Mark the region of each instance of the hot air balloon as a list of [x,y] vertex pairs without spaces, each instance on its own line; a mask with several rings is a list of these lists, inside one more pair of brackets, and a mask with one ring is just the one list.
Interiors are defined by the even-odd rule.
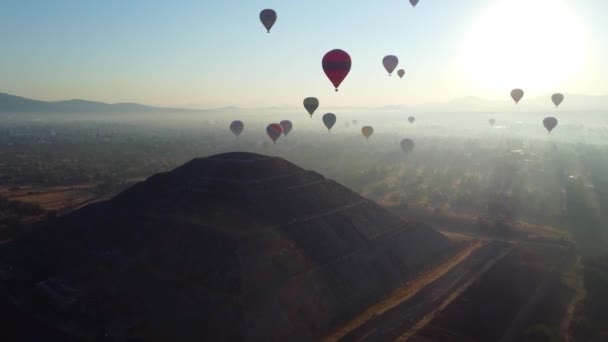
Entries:
[[410,116],[408,119],[408,121],[411,123],[409,124],[413,124],[415,122],[416,118],[414,116]]
[[328,129],[328,131],[331,131],[331,128],[335,125],[336,121],[336,115],[332,113],[326,113],[328,114],[324,114],[322,119],[323,121],[323,122]]
[[351,58],[348,53],[342,50],[336,49],[329,52],[323,57],[322,64],[323,69],[326,75],[330,80],[334,86],[337,93],[338,88],[342,82],[348,74],[351,68],[352,63]]
[[514,100],[516,104],[522,99],[524,95],[524,91],[521,89],[513,89],[511,92],[511,96],[513,100]]
[[556,93],[552,95],[551,98],[552,101],[556,107],[557,108],[562,103],[564,99],[564,95],[560,93]]
[[275,144],[277,140],[280,136],[281,136],[283,132],[281,124],[273,123],[268,125],[266,130],[268,135],[273,141]]
[[546,129],[547,129],[549,133],[557,126],[558,122],[558,120],[554,117],[548,117],[543,120],[543,124]]
[[414,7],[418,4],[419,0],[410,0],[410,4]]
[[233,121],[230,126],[230,129],[234,135],[238,138],[244,129],[244,124],[242,121],[236,120],[237,121]]
[[492,126],[494,126],[496,122],[496,120],[492,118],[493,119],[489,119],[489,124]]
[[308,112],[311,118],[314,113],[319,106],[319,101],[317,98],[313,97],[308,97],[304,99],[303,104],[305,108]]
[[400,144],[402,149],[405,153],[410,153],[413,149],[415,145],[415,143],[410,139],[406,139],[408,138],[404,139],[403,139]]
[[265,9],[261,11],[259,16],[262,23],[267,30],[268,34],[270,31],[277,19],[277,15],[275,11],[271,9]]
[[405,74],[405,70],[403,69],[399,69],[397,72],[397,73],[400,78],[404,78],[403,77]]
[[396,56],[392,55],[388,55],[383,58],[383,65],[386,70],[389,74],[389,77],[392,73],[396,68],[399,62],[398,58]]
[[367,140],[372,135],[374,131],[373,127],[369,126],[363,126],[361,132],[362,130],[362,133],[365,137]]
[[280,122],[280,124],[282,128],[283,134],[286,136],[288,136],[289,132],[292,130],[293,126],[291,121],[287,120],[284,120]]

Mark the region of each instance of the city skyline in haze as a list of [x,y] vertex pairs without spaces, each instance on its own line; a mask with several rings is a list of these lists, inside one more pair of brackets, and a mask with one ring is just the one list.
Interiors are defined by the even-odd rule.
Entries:
[[[0,17],[0,40],[4,47],[0,63],[0,91],[39,100],[61,100],[75,98],[108,102],[134,102],[160,106],[199,108],[238,107],[296,107],[306,96],[316,96],[329,106],[386,106],[444,102],[468,96],[497,100],[507,99],[510,89],[518,87],[525,89],[527,98],[557,92],[602,95],[607,93],[605,85],[608,69],[602,62],[608,58],[608,24],[601,17],[608,9],[606,1],[590,0],[583,3],[572,0],[473,0],[444,2],[421,0],[415,9],[405,0],[383,0],[372,3],[359,3],[343,0],[329,2],[318,0],[295,4],[277,0],[261,1],[125,1],[112,0],[96,3],[68,0],[43,3],[32,0],[8,0]],[[337,94],[321,70],[321,57],[333,48],[345,49],[351,55],[354,65]],[[405,78],[389,77],[382,67],[382,58],[389,54],[397,55],[406,73]],[[274,8],[279,18],[269,35],[257,18],[263,8]]]

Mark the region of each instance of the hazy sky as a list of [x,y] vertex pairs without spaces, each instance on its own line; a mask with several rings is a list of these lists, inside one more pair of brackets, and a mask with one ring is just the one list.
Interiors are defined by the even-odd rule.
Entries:
[[[329,105],[376,106],[444,101],[470,95],[494,99],[505,99],[512,88],[523,87],[529,97],[555,91],[606,95],[608,80],[608,33],[608,0],[421,0],[415,9],[405,0],[308,0],[304,1],[278,0],[0,0],[0,91],[45,100],[80,98],[110,102],[137,102],[157,105],[201,107],[236,106],[299,106],[305,96],[316,96]],[[333,48],[345,49],[353,58],[353,68],[337,94],[321,70],[321,57]],[[380,63],[385,54],[397,54],[407,74],[401,81],[395,74],[389,78]],[[259,21],[259,11],[265,8],[275,8],[279,18],[271,33],[267,34]]]

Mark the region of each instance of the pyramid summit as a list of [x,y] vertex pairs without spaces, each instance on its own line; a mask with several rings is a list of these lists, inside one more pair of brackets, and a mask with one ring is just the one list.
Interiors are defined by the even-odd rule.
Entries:
[[[21,276],[15,282],[15,297],[24,297],[27,292],[36,293],[41,300],[27,304],[33,312],[46,312],[55,319],[60,316],[82,335],[95,339],[102,332],[117,339],[126,338],[191,341],[210,340],[305,340],[318,339],[414,277],[416,273],[448,252],[452,245],[443,235],[421,224],[404,222],[378,205],[315,172],[305,170],[280,158],[248,153],[229,153],[193,160],[169,172],[155,175],[107,201],[92,204],[60,219],[16,248],[41,251],[33,257],[13,261]],[[47,265],[42,272],[35,266],[42,262]]]

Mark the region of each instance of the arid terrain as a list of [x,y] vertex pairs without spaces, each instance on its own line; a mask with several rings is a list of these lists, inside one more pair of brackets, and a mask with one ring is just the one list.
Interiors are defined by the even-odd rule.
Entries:
[[[338,134],[327,136],[332,145],[327,152],[310,139],[294,133],[285,143],[272,146],[255,141],[240,141],[246,148],[287,156],[314,170],[319,170],[378,203],[407,222],[422,222],[441,232],[454,243],[453,250],[419,270],[377,302],[359,306],[322,334],[327,340],[382,340],[387,338],[417,340],[531,340],[549,336],[593,341],[603,334],[602,319],[607,311],[603,301],[608,283],[608,264],[601,254],[604,195],[596,185],[604,184],[603,161],[591,157],[603,147],[564,144],[559,153],[543,142],[502,141],[492,138],[486,146],[479,141],[456,138],[437,140],[422,137],[416,154],[404,159],[394,152],[383,152],[382,147],[391,140],[391,135],[362,144]],[[197,127],[166,130],[100,123],[60,124],[56,127],[43,122],[28,122],[29,128],[16,123],[8,128],[0,153],[13,158],[0,166],[3,181],[0,194],[6,209],[0,213],[0,241],[5,244],[28,235],[40,225],[90,204],[107,199],[158,172],[167,171],[194,156],[219,150],[234,150],[234,141],[215,139],[213,133],[203,139],[196,131]],[[474,305],[493,301],[496,316],[484,315],[478,319],[491,330],[476,329],[458,320],[473,317],[481,310]],[[317,157],[328,152],[336,155],[330,162]],[[45,153],[51,153],[58,158],[40,163]],[[494,298],[510,298],[508,305]],[[551,252],[559,254],[560,258],[550,259]],[[532,167],[531,160],[545,168]],[[454,155],[468,156],[464,162]],[[159,136],[153,139],[146,136],[151,133]],[[527,145],[527,152],[518,151]],[[496,155],[496,149],[506,152]]]

